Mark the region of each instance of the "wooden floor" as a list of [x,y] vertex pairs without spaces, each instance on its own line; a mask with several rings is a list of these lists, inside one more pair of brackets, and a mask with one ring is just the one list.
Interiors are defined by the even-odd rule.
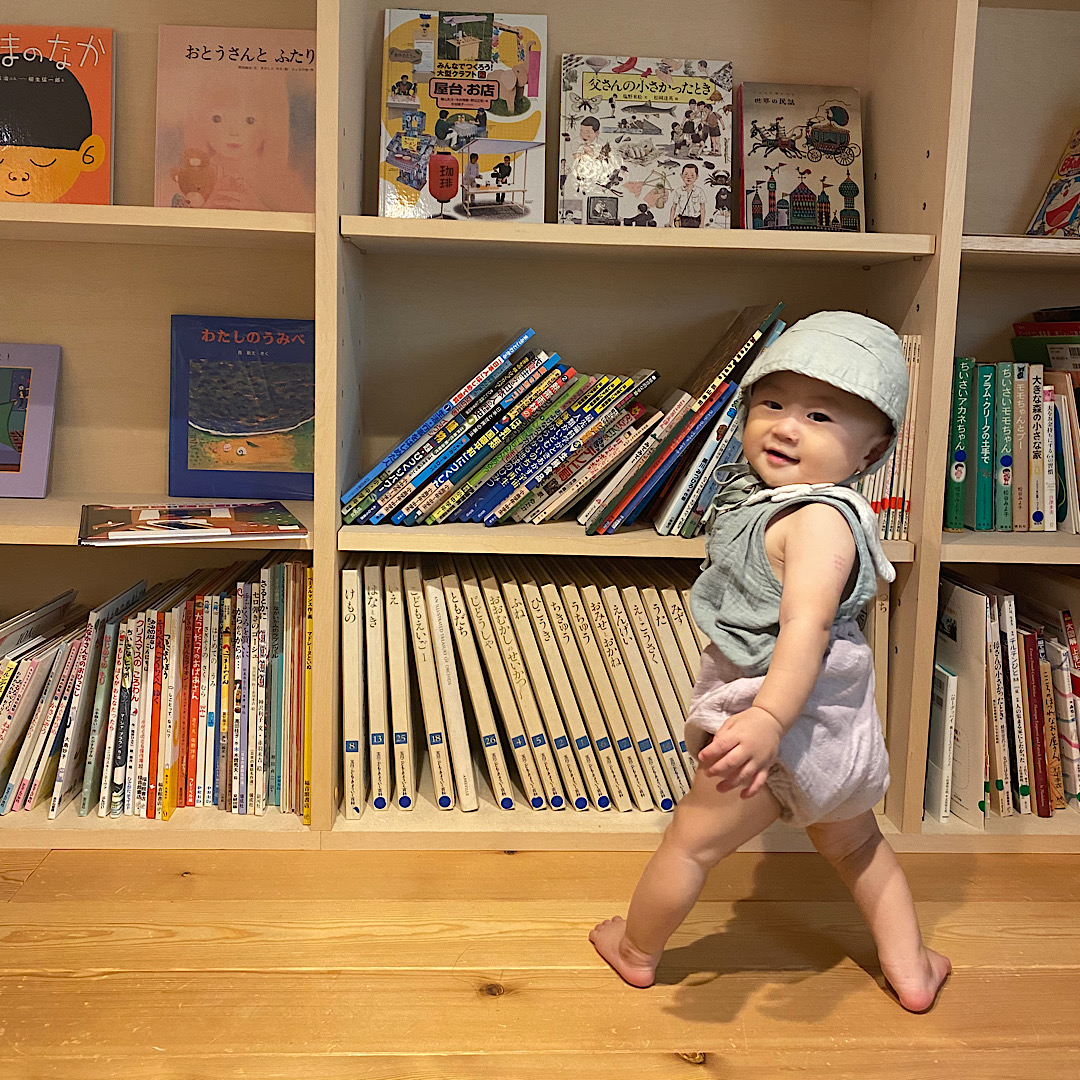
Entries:
[[173,1077],[207,1080],[306,1078],[401,1080],[505,1080],[823,1077],[833,1080],[1074,1078],[1080,1075],[1080,856],[903,855],[928,942],[951,956],[955,972],[937,1007],[926,1016],[908,1016],[881,988],[871,941],[841,886],[816,855],[740,854],[721,866],[660,967],[658,984],[646,992],[625,987],[594,955],[585,935],[597,918],[622,910],[646,856],[638,853],[482,853],[24,851],[0,853],[0,1077],[68,1080]]

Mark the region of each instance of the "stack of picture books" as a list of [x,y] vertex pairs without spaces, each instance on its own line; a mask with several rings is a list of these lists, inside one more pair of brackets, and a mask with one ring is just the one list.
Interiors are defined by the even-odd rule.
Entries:
[[[676,560],[387,555],[353,556],[342,573],[344,814],[357,820],[366,808],[412,810],[420,797],[445,810],[477,811],[483,803],[502,809],[669,810],[689,788],[696,766],[684,743],[683,730],[706,639],[688,614],[693,567]],[[879,603],[871,605],[865,630],[882,664],[887,658],[887,600],[883,619]],[[880,667],[876,674],[883,692],[887,673]]]
[[879,537],[883,540],[908,540],[910,507],[915,449],[915,436],[919,382],[921,339],[920,335],[903,335],[901,339],[908,371],[909,389],[907,408],[895,449],[889,461],[875,473],[859,482],[855,487],[867,498],[879,519]]
[[759,351],[784,304],[743,309],[693,375],[686,390],[675,390],[657,411],[638,399],[657,378],[648,368],[628,375],[582,375],[557,355],[526,348],[535,332],[526,329],[341,497],[346,524],[432,524],[473,522],[491,526],[513,522],[538,523],[576,514],[588,533],[610,533],[641,518],[644,522],[664,500],[681,500],[680,512],[695,494],[688,515],[699,506],[699,482],[710,474],[692,471],[700,451],[711,462],[721,426],[726,430],[738,379]]
[[1077,732],[1080,686],[1080,650],[1071,611],[1080,606],[1080,581],[1060,572],[1021,566],[1002,567],[1000,584],[990,585],[950,570],[941,580],[924,807],[925,817],[945,823],[951,815],[981,830],[987,814],[1001,817],[1032,814],[1047,818],[1060,809],[1080,810],[1080,750]]
[[259,561],[200,571],[149,587],[143,580],[89,612],[74,603],[74,591],[0,625],[0,814],[46,805],[49,819],[75,801],[80,816],[170,818],[179,806],[206,806],[238,814],[262,815],[270,806],[310,819],[310,750],[312,647],[312,573],[309,557],[277,552]]
[[1080,323],[1035,322],[1014,324],[1013,362],[980,363],[973,357],[956,357],[954,361],[952,412],[943,528],[947,531],[1046,531],[1079,532],[1080,425],[1076,396],[1080,381],[1080,337],[1059,333],[1062,324],[1080,331]]

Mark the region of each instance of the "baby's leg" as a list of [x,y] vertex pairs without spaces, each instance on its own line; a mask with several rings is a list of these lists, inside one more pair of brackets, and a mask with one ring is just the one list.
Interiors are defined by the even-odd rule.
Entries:
[[948,958],[924,945],[908,883],[892,848],[882,835],[871,810],[853,819],[809,826],[807,832],[815,847],[835,869],[850,891],[874,937],[883,973],[904,1007],[912,1012],[923,1012],[931,1007],[951,969]]
[[712,867],[778,818],[781,806],[766,786],[750,799],[743,799],[739,790],[723,793],[716,791],[716,782],[697,771],[690,792],[678,803],[660,844],[645,869],[632,898],[626,920],[616,916],[597,925],[589,936],[600,955],[631,985],[643,987],[651,985],[666,942],[691,910]]

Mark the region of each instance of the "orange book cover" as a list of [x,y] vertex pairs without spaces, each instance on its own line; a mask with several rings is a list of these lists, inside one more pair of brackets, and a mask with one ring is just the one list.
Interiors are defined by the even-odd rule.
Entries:
[[109,28],[13,25],[0,23],[0,145],[3,149],[3,182],[0,186],[0,202],[110,204],[112,199],[113,114],[113,32]]
[[307,212],[314,211],[316,34],[314,30],[160,26],[158,47],[155,179],[155,206]]

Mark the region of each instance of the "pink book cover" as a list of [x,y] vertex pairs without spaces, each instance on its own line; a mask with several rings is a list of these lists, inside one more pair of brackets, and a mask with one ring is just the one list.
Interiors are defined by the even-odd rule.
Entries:
[[314,211],[316,32],[312,30],[163,26],[159,28],[155,178],[155,206],[306,212]]

